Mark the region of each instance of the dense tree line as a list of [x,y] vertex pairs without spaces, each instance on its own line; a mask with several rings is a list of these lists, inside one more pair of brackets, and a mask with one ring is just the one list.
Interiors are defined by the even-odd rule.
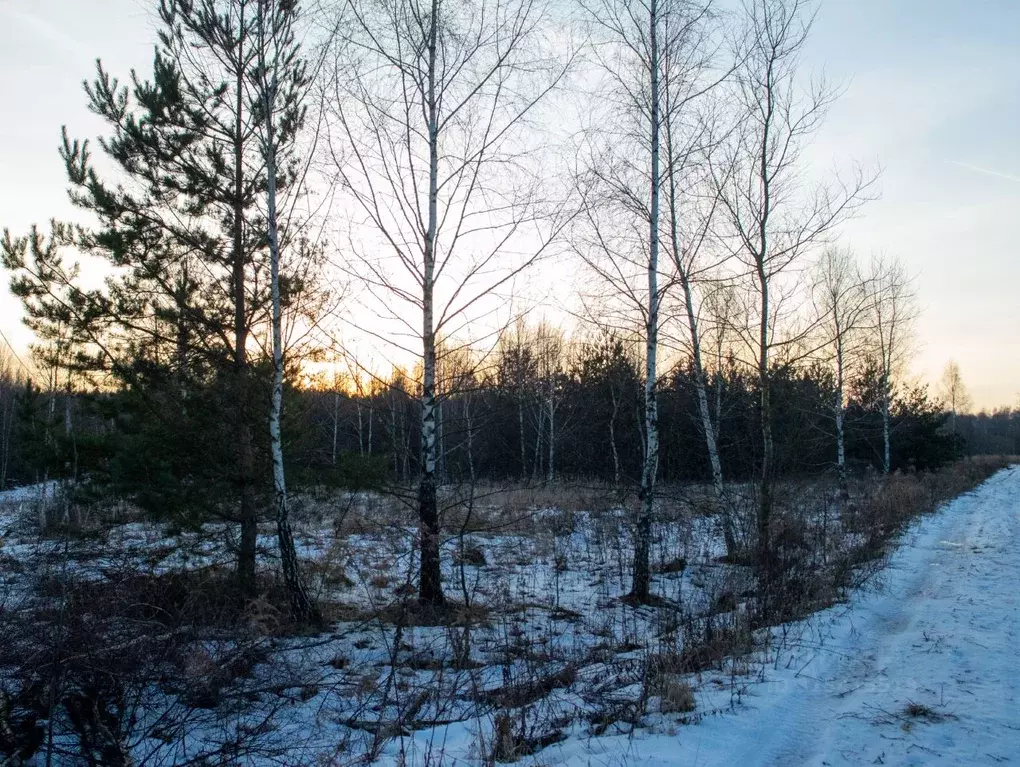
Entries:
[[[627,488],[639,486],[642,467],[642,381],[639,358],[628,343],[610,334],[562,348],[562,355],[545,376],[540,365],[541,333],[532,333],[529,339],[500,349],[493,360],[439,379],[438,469],[440,485],[474,481],[541,483],[553,478]],[[185,521],[209,518],[208,502],[192,497],[207,492],[212,478],[197,470],[194,440],[216,444],[220,421],[214,408],[198,410],[179,432],[167,430],[163,419],[137,404],[134,392],[86,393],[47,392],[28,382],[8,384],[13,418],[7,457],[9,482],[35,481],[46,477],[91,476],[135,496],[152,512]],[[288,389],[284,440],[295,487],[300,491],[325,485],[358,489],[412,484],[418,470],[415,376],[397,370],[390,379],[357,389],[349,377]],[[1015,451],[1020,431],[1013,411],[959,417],[957,433],[948,428],[949,413],[921,387],[896,392],[892,399],[892,471],[930,471],[966,453],[1007,453]],[[784,476],[808,476],[836,470],[836,439],[831,403],[835,388],[831,371],[818,364],[776,368],[770,377],[778,395],[775,428],[778,463]],[[662,440],[659,478],[666,483],[710,483],[712,472],[700,432],[695,375],[686,361],[663,374],[658,394]],[[756,475],[760,450],[755,378],[732,362],[708,373],[714,420],[726,481],[751,481]],[[877,365],[871,364],[849,381],[845,412],[847,462],[853,474],[883,471],[881,383]],[[255,443],[259,462],[269,462],[268,441]],[[213,390],[195,396],[200,401],[215,402]],[[265,498],[271,491],[268,480],[257,487]]]
[[[596,340],[573,345],[550,377],[541,375],[536,347],[507,349],[441,397],[440,476],[443,483],[462,483],[470,480],[544,482],[550,477],[628,487],[639,487],[642,468],[642,378],[639,358],[624,341],[606,334]],[[301,393],[308,419],[305,432],[318,435],[316,442],[303,439],[305,450],[313,449],[319,462],[354,460],[361,466],[368,455],[374,455],[391,480],[408,481],[415,475],[414,424],[410,414],[415,392],[407,390],[408,376],[398,375],[395,386],[381,385],[375,395],[308,390]],[[836,470],[836,442],[832,411],[833,377],[822,365],[775,367],[770,377],[778,392],[775,427],[778,463],[784,475],[812,475]],[[711,483],[712,472],[701,433],[694,371],[686,361],[663,374],[658,391],[662,439],[659,475],[660,481]],[[708,372],[714,419],[726,481],[750,481],[756,476],[760,452],[758,394],[754,378],[733,363]],[[892,471],[933,470],[962,454],[966,442],[947,428],[948,415],[925,387],[906,388],[892,396]],[[883,439],[881,383],[876,365],[869,365],[849,382],[846,405],[847,461],[855,474],[883,471]],[[369,416],[374,421],[372,444],[366,447],[365,437]],[[333,433],[338,435],[339,454],[333,451]],[[531,373],[522,378],[522,366]]]

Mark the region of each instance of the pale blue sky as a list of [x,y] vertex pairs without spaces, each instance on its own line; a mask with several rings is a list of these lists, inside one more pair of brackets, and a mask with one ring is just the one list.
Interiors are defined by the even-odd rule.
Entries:
[[882,164],[881,199],[867,207],[864,216],[847,227],[847,239],[863,254],[879,249],[901,258],[918,277],[918,290],[924,313],[918,326],[922,347],[913,366],[923,379],[936,380],[948,358],[956,358],[978,405],[1013,404],[1020,389],[1020,301],[1015,290],[1020,281],[1020,249],[1015,234],[1020,217],[1020,3],[1015,0],[831,0],[823,4],[808,54],[813,67],[823,63],[829,76],[849,82],[845,96],[836,104],[816,148],[823,155],[876,160]]
[[[913,369],[923,380],[936,380],[948,358],[956,358],[978,405],[1014,404],[1020,387],[1020,246],[1015,235],[1020,216],[1020,0],[824,0],[804,64],[848,85],[810,153],[819,166],[844,163],[848,158],[882,165],[881,198],[846,228],[846,241],[866,257],[874,249],[900,257],[918,277],[918,292],[924,312],[918,328],[921,345]],[[57,149],[60,125],[66,122],[73,136],[93,136],[99,123],[87,111],[79,82],[92,73],[93,59],[100,55],[114,72],[125,74],[133,66],[145,71],[151,60],[152,31],[147,0],[0,0],[0,94],[6,115],[0,123],[0,224],[21,233],[33,222],[72,215]],[[18,346],[30,340],[17,321],[17,301],[0,290],[0,325]]]

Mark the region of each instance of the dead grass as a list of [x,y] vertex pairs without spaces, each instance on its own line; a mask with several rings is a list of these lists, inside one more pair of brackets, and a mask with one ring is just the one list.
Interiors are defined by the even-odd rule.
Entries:
[[679,656],[680,667],[685,673],[698,672],[714,668],[720,668],[725,660],[743,655],[755,649],[754,638],[749,628],[741,625],[716,629],[703,642],[686,644]]
[[455,566],[467,565],[465,566],[485,567],[488,563],[484,550],[480,546],[474,545],[465,545],[462,550],[455,551],[453,557],[453,562]]
[[445,489],[443,501],[443,527],[452,533],[522,533],[547,532],[556,535],[568,534],[576,529],[576,514],[583,512],[597,512],[613,507],[610,490],[557,482],[543,485],[478,485],[470,495],[466,489]]
[[556,727],[549,731],[530,735],[527,733],[526,718],[514,712],[500,712],[494,717],[491,749],[488,755],[488,761],[496,763],[510,763],[515,762],[563,739],[563,731]]
[[291,620],[287,595],[279,579],[263,576],[259,579],[257,599],[247,598],[239,591],[233,571],[215,566],[200,569],[154,574],[129,571],[107,573],[101,580],[88,580],[63,577],[48,577],[40,580],[40,595],[63,598],[65,609],[87,611],[95,618],[123,619],[143,624],[156,624],[171,628],[188,626],[199,632],[205,629],[236,631],[243,629],[258,636],[282,636],[301,632],[303,628]]
[[936,510],[942,503],[972,490],[1000,470],[1020,461],[1016,456],[981,456],[958,461],[936,472],[917,474],[894,474],[875,483],[857,483],[854,495],[860,500],[847,516],[850,523],[858,531],[867,533],[874,544],[881,545],[913,518]]
[[904,716],[914,719],[919,719],[931,722],[941,722],[948,718],[948,715],[938,712],[927,705],[914,702],[908,702],[903,711]]
[[492,704],[502,708],[518,708],[532,704],[557,689],[568,688],[577,680],[577,667],[573,665],[568,665],[558,671],[534,678],[513,683],[491,690],[480,693],[477,697],[479,701]]
[[[491,620],[491,612],[486,606],[475,603],[468,605],[448,599],[445,604],[439,606],[423,605],[413,598],[407,598],[387,605],[377,610],[361,612],[358,618],[363,621],[376,620],[390,625],[406,627],[410,626],[435,627],[467,627],[488,626]],[[348,614],[345,619],[350,620],[352,616]]]
[[654,567],[654,571],[661,574],[668,574],[681,573],[685,571],[687,567],[687,560],[683,557],[676,557],[666,562],[659,564]]
[[906,704],[900,711],[893,711],[872,707],[877,712],[872,720],[874,724],[885,725],[899,724],[901,730],[907,733],[911,732],[917,724],[936,724],[951,720],[957,720],[957,716],[947,711],[940,711],[928,705],[911,701]]
[[667,682],[663,690],[659,693],[661,697],[660,708],[660,713],[692,713],[696,708],[696,701],[693,687],[687,682],[681,679],[672,679]]
[[901,474],[858,479],[852,483],[849,500],[840,500],[832,478],[782,483],[773,512],[771,538],[773,545],[771,570],[759,584],[757,624],[764,626],[795,620],[844,600],[849,590],[864,585],[880,568],[900,532],[917,517],[934,511],[942,504],[973,489],[1001,469],[1018,461],[1010,456],[989,456],[962,460],[933,473]]

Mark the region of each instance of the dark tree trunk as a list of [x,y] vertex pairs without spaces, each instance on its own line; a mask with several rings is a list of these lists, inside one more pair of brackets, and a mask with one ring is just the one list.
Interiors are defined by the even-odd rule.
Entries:
[[[232,281],[234,304],[234,359],[236,386],[235,430],[237,442],[238,476],[240,507],[241,537],[236,570],[240,590],[249,597],[256,594],[257,513],[254,483],[254,463],[252,430],[249,422],[247,401],[250,395],[248,383],[248,367],[246,349],[248,335],[245,286],[245,255],[243,234],[244,218],[244,154],[243,95],[245,90],[244,71],[239,66],[237,73],[234,136],[233,222]],[[237,51],[239,60],[244,56],[245,40],[242,32]],[[243,18],[238,28],[244,29]]]

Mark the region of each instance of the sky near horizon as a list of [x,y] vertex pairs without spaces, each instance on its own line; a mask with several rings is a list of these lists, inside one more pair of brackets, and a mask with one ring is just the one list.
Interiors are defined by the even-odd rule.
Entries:
[[[843,241],[865,258],[877,251],[900,258],[915,278],[922,314],[917,329],[919,347],[911,369],[919,380],[935,383],[948,359],[956,359],[977,408],[1017,404],[1020,382],[1020,242],[1014,235],[1020,208],[1020,0],[823,0],[804,59],[805,71],[822,72],[846,88],[809,152],[817,165],[844,166],[851,159],[882,168],[879,199],[867,205],[861,216],[844,227]],[[94,137],[103,126],[87,109],[80,82],[93,74],[96,57],[124,80],[132,66],[143,74],[150,70],[154,35],[148,0],[0,0],[0,98],[7,118],[0,122],[0,226],[23,234],[33,222],[45,227],[50,217],[74,218],[57,149],[62,123],[73,137]],[[32,338],[19,322],[19,303],[6,290],[6,275],[1,275],[0,328],[21,353]]]

